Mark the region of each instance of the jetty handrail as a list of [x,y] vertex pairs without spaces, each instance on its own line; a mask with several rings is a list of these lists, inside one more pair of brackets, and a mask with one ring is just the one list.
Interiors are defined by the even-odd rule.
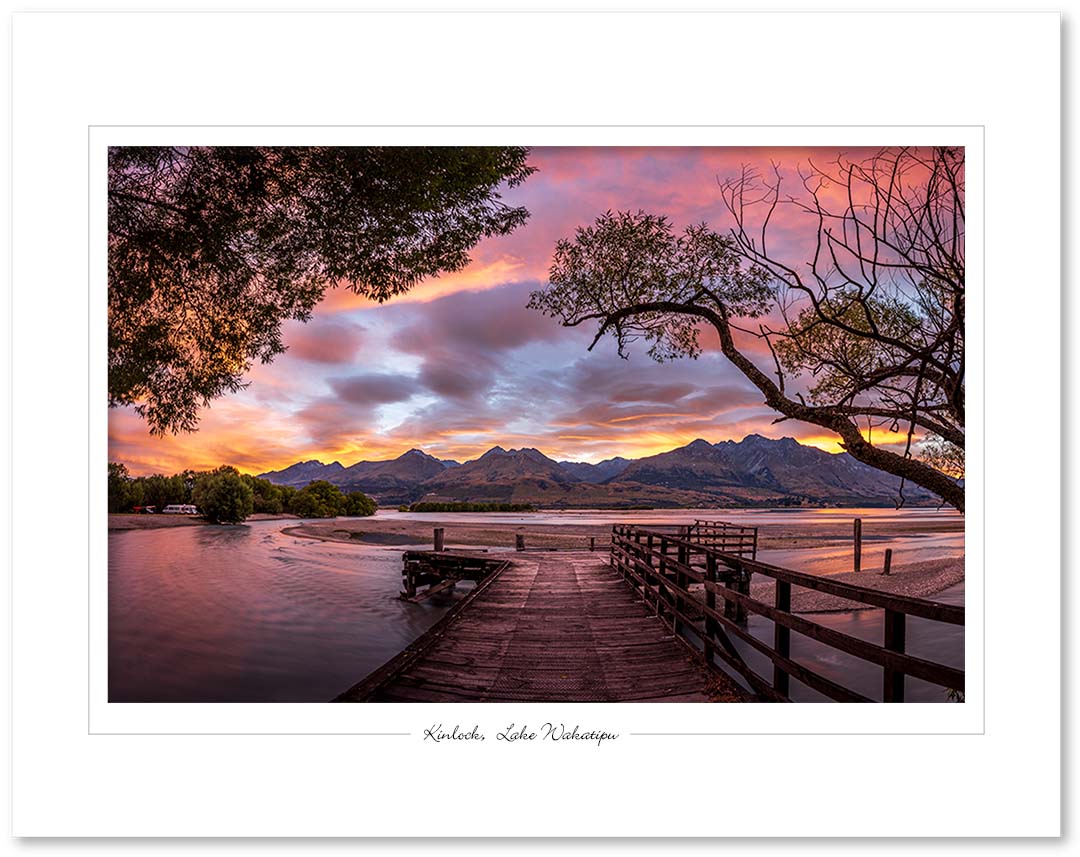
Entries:
[[724,521],[696,519],[693,524],[686,527],[686,536],[689,540],[718,549],[726,553],[733,553],[741,555],[750,554],[751,558],[756,558],[758,539],[758,528],[739,525]]
[[[791,631],[883,668],[883,701],[903,701],[905,675],[959,691],[964,689],[964,671],[905,653],[907,615],[955,625],[964,625],[964,607],[893,594],[778,567],[695,540],[684,526],[678,535],[627,525],[612,526],[611,564],[677,635],[694,640],[709,666],[717,670],[716,657],[765,698],[788,702],[791,676],[835,701],[873,701],[790,658]],[[880,645],[838,631],[791,612],[792,586],[815,590],[884,610],[884,639]],[[766,656],[774,666],[771,678],[759,674],[746,663],[732,641],[732,636]],[[750,579],[755,572],[776,580],[775,604],[769,605],[750,596]],[[757,614],[773,622],[774,638],[771,646],[750,634],[746,627],[748,614]],[[692,583],[704,587],[696,593],[690,590]],[[719,610],[716,599],[719,595],[723,603]]]

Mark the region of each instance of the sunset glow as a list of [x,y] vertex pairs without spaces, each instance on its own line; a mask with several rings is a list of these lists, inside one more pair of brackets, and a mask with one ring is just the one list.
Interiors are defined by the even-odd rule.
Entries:
[[[736,175],[745,163],[765,172],[775,160],[794,194],[800,186],[796,168],[811,158],[821,166],[836,158],[840,149],[534,149],[529,160],[539,171],[504,197],[508,203],[528,207],[531,219],[509,236],[485,240],[472,250],[472,263],[463,270],[426,281],[409,293],[380,305],[341,289],[329,291],[308,324],[287,323],[283,332],[288,351],[267,365],[252,366],[243,392],[216,400],[202,412],[198,433],[153,438],[131,407],[110,411],[110,460],[123,462],[134,475],[231,465],[254,474],[310,459],[345,463],[395,457],[412,448],[464,462],[494,447],[536,447],[553,458],[596,462],[614,456],[643,457],[703,438],[713,443],[754,433],[776,438],[788,436],[830,452],[842,451],[838,441],[815,426],[776,420],[758,392],[718,353],[715,332],[704,331],[700,358],[657,365],[638,347],[622,360],[609,339],[588,350],[595,329],[567,328],[525,306],[530,292],[544,286],[555,243],[608,210],[643,210],[669,216],[676,229],[705,221],[720,232],[730,226],[716,180]],[[770,246],[778,255],[805,263],[816,227],[815,219],[792,206],[781,206],[770,221]],[[902,450],[907,434],[874,430],[871,440]],[[770,357],[751,337],[739,343],[769,372]],[[857,159],[873,153],[848,149],[843,154]]]

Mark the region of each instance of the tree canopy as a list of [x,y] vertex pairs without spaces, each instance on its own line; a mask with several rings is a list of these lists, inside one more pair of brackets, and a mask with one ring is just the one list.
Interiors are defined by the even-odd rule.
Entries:
[[[719,186],[735,226],[722,236],[701,223],[677,235],[667,218],[643,212],[607,213],[556,246],[548,288],[533,293],[529,305],[572,326],[596,322],[594,345],[606,334],[613,334],[624,357],[628,342],[643,338],[655,360],[698,356],[702,325],[715,329],[723,355],[760,390],[780,421],[791,418],[830,429],[854,458],[901,478],[900,503],[905,480],[924,487],[963,511],[964,405],[964,163],[962,150],[885,149],[863,163],[840,158],[830,169],[812,165],[802,174],[802,194],[782,196],[780,171],[774,167],[771,179],[749,170]],[[779,206],[791,206],[808,216],[810,258],[793,258],[776,253],[770,225]],[[898,452],[874,444],[875,427],[906,433],[905,449]],[[760,368],[746,344],[761,341],[769,369]]]
[[424,278],[462,269],[470,260],[468,251],[483,237],[506,234],[526,221],[528,211],[504,203],[500,189],[518,185],[534,171],[526,162],[527,150],[519,147],[116,147],[109,149],[109,290],[109,406],[133,405],[155,434],[196,430],[199,409],[224,393],[237,391],[254,361],[268,362],[285,350],[280,325],[290,319],[306,321],[328,287],[341,286],[380,302],[409,290]]
[[223,466],[214,471],[200,474],[196,480],[192,490],[192,500],[202,514],[211,521],[217,523],[241,523],[254,512],[254,494],[250,485],[235,468]]

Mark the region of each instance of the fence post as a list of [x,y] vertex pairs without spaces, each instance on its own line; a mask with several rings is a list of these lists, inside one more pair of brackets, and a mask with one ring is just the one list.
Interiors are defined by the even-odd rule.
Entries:
[[[659,578],[660,584],[667,592],[667,587],[663,584],[669,579],[668,575],[670,571],[666,558],[669,550],[669,543],[667,538],[660,536],[660,559]],[[680,623],[678,611],[681,607],[679,596],[677,592],[670,592],[672,604],[667,605],[671,615],[671,625],[673,633],[677,635],[679,633]],[[678,581],[679,575],[677,569],[674,578]]]
[[[716,620],[707,613],[705,618],[704,651],[707,663],[712,664],[714,651],[713,640],[716,629]],[[715,584],[717,580],[717,561],[715,555],[711,553],[706,553],[706,580]],[[706,606],[715,611],[716,601],[715,592],[707,586],[705,593]]]
[[[750,573],[745,570],[740,562],[737,567],[738,575],[735,588],[738,593],[747,596],[750,594]],[[741,624],[746,624],[748,620],[748,613],[744,605],[736,603],[735,621]]]
[[[654,538],[651,533],[646,536],[646,565],[648,569],[644,576],[646,580],[646,588],[650,593],[654,595],[654,606],[655,614],[662,619],[661,596],[661,587],[660,583],[656,581],[655,564],[653,552],[654,550]],[[652,593],[652,587],[655,582],[656,586],[656,592]]]
[[[777,653],[784,657],[790,657],[790,629],[774,622],[774,647]],[[776,580],[776,609],[785,612],[790,612],[791,606],[791,583],[786,581]],[[773,681],[773,688],[784,697],[789,697],[789,675],[778,664],[774,664]]]
[[[886,608],[884,620],[884,647],[891,651],[904,653],[906,641],[906,614]],[[883,684],[883,702],[903,702],[905,689],[905,673],[885,666]]]
[[854,519],[854,572],[861,572],[862,534],[862,519]]
[[444,528],[434,528],[434,548],[435,552],[441,552],[445,550]]
[[[724,598],[724,617],[730,619],[737,621],[737,606],[734,601]],[[728,589],[737,588],[732,585],[734,582],[732,578],[733,573],[737,573],[737,568],[734,572],[726,563],[726,571],[725,580],[723,585]]]

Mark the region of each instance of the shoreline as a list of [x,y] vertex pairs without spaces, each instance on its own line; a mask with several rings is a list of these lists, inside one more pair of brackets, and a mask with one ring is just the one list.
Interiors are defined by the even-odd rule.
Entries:
[[[289,536],[363,546],[432,545],[434,527],[444,527],[447,547],[493,547],[513,550],[518,534],[525,538],[526,552],[548,550],[589,550],[589,539],[595,539],[597,556],[605,555],[610,536],[610,525],[506,523],[475,521],[441,521],[436,513],[429,520],[353,519],[333,522],[307,521],[282,529]],[[828,574],[789,563],[798,570],[894,594],[927,599],[964,581],[964,556],[896,563],[888,577],[871,568]],[[851,546],[850,519],[834,523],[802,524],[780,524],[759,530],[759,549],[796,551]],[[874,532],[864,535],[864,545],[899,537],[963,531],[963,519],[927,526],[913,522],[890,522],[877,525]],[[796,588],[791,601],[795,613],[852,612],[869,608],[819,591]],[[775,596],[775,582],[761,577],[751,588],[753,598],[770,603]]]
[[[237,526],[226,524],[216,524],[207,520],[203,516],[154,514],[110,513],[108,517],[108,531],[123,531],[157,529],[191,526]],[[283,513],[279,514],[258,513],[248,517],[244,523],[265,521],[288,520],[304,520],[297,516]]]

